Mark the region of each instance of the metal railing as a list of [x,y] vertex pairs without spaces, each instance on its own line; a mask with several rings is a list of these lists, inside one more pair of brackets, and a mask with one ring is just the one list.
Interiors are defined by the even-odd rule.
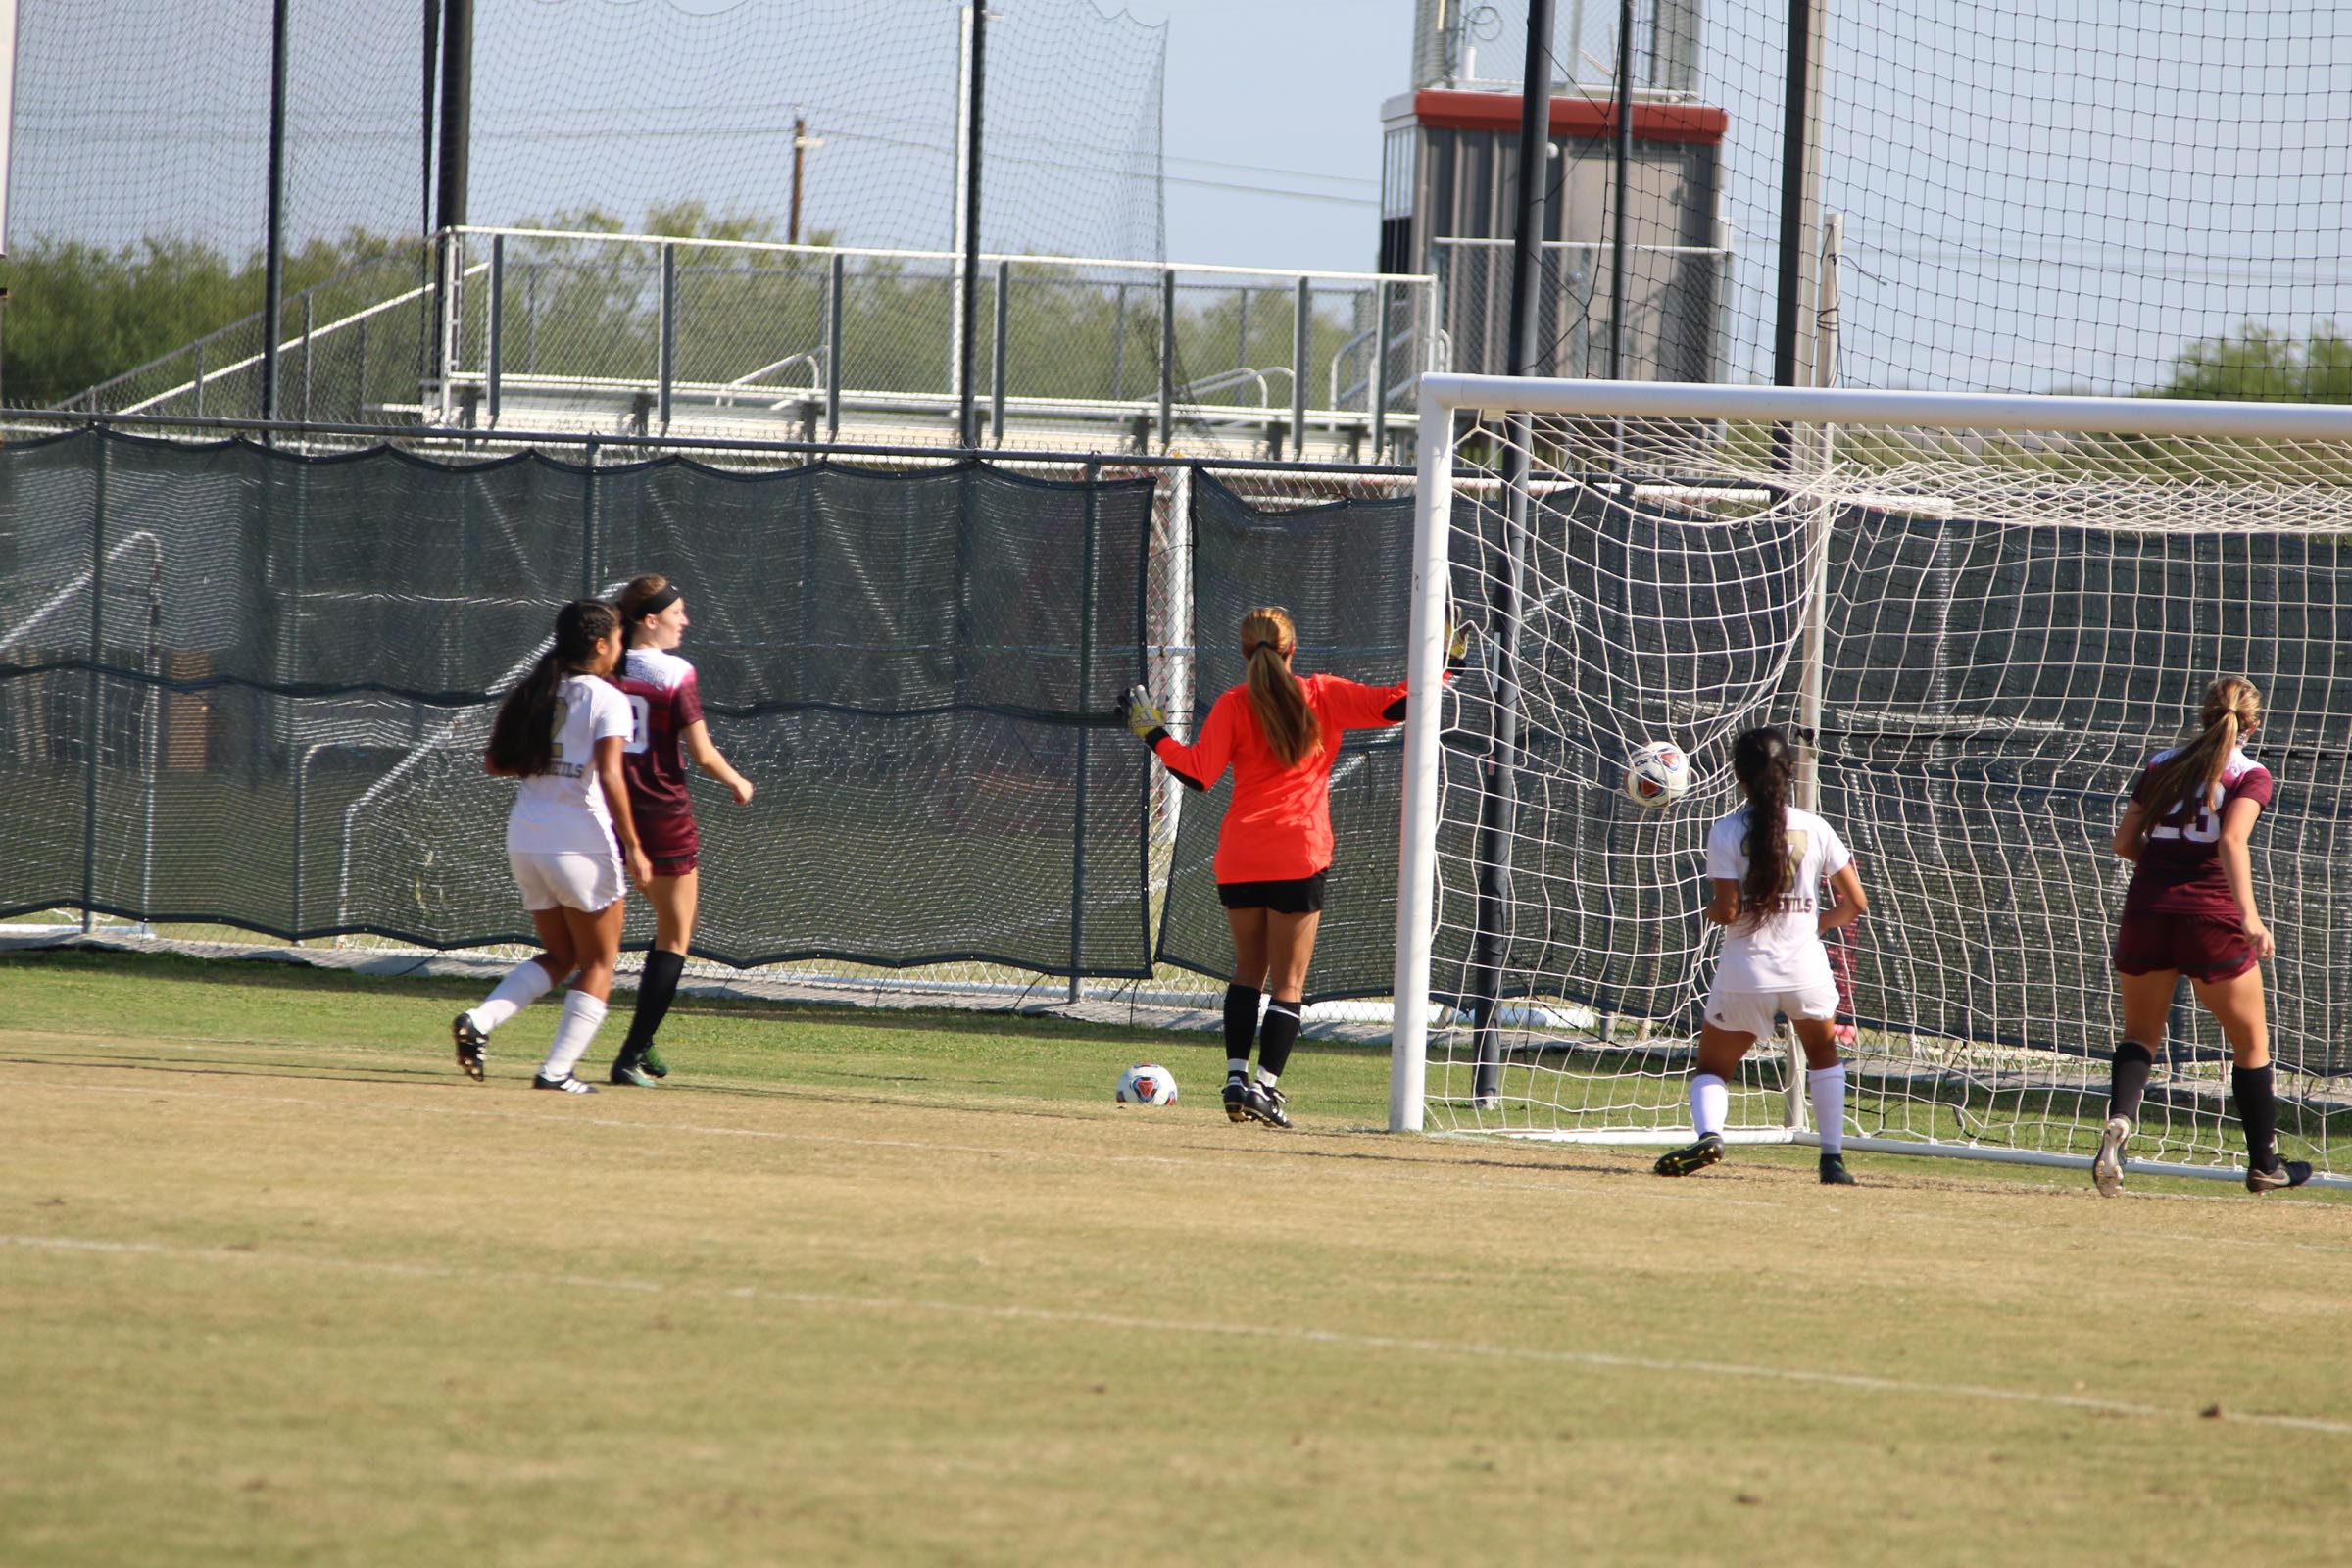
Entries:
[[[1400,454],[1421,373],[1446,367],[1434,277],[1063,257],[992,256],[967,301],[956,254],[540,229],[463,227],[437,234],[423,281],[415,256],[374,261],[290,297],[280,327],[281,419],[540,427],[634,434],[798,435],[803,439],[952,442],[968,397],[994,446],[1250,452],[1275,457]],[[264,322],[258,314],[77,395],[65,406],[90,413],[259,414]],[[969,310],[985,323],[975,388],[959,385],[955,326]],[[395,291],[365,300],[370,272],[396,265]]]

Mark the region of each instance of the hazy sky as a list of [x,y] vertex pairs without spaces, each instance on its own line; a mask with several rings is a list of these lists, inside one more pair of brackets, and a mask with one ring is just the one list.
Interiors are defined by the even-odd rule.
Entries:
[[[1165,133],[1167,251],[1171,260],[1366,271],[1376,264],[1382,102],[1409,87],[1413,0],[1130,0],[1124,10],[1141,21],[1167,24]],[[1283,196],[1232,187],[1280,186]]]

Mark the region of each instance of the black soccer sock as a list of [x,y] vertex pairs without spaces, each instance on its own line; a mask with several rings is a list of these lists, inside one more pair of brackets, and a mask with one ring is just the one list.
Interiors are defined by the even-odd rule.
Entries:
[[1223,1028],[1229,1063],[1240,1061],[1245,1071],[1250,1053],[1251,1043],[1257,1029],[1261,994],[1256,987],[1235,982],[1229,985],[1224,1002]]
[[2125,1040],[2116,1048],[2111,1066],[2110,1117],[2121,1116],[2137,1124],[2142,1098],[2153,1067],[2153,1056],[2148,1048],[2134,1041]]
[[685,961],[684,955],[658,949],[648,953],[638,989],[632,1022],[620,1053],[624,1059],[639,1057],[651,1046],[673,1001]]
[[2278,1163],[2277,1137],[2278,1112],[2272,1065],[2259,1068],[2232,1067],[2231,1090],[2252,1165],[2266,1170]]
[[1261,1081],[1270,1085],[1277,1083],[1284,1070],[1300,1028],[1301,1002],[1276,1000],[1269,1004],[1258,1032],[1259,1073]]

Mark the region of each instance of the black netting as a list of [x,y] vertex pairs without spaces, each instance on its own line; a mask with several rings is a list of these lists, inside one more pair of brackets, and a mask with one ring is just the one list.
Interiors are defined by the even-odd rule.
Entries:
[[[1351,500],[1296,510],[1262,510],[1204,474],[1192,487],[1193,603],[1198,654],[1189,736],[1220,694],[1244,678],[1237,628],[1248,610],[1272,602],[1286,606],[1299,630],[1296,668],[1384,684],[1403,677],[1414,512],[1412,500]],[[1387,994],[1392,986],[1401,765],[1400,730],[1350,733],[1333,774],[1331,793],[1335,853],[1309,984],[1310,998]],[[1216,895],[1211,859],[1231,786],[1230,775],[1215,790],[1185,798],[1161,927],[1160,959],[1204,973],[1221,975],[1230,969],[1232,943]]]
[[0,906],[21,910],[69,903],[155,920],[218,920],[292,937],[365,929],[450,946],[524,935],[502,851],[511,788],[478,769],[492,703],[542,649],[557,605],[661,568],[686,588],[712,735],[760,790],[748,808],[709,791],[697,803],[712,866],[697,948],[733,963],[819,954],[887,964],[984,956],[1056,974],[1134,975],[1148,970],[1142,846],[1150,772],[1109,715],[1140,667],[1151,481],[1047,482],[970,466],[898,474],[822,466],[752,476],[671,460],[597,470],[533,455],[462,466],[387,452],[306,459],[239,443],[198,448],[80,433],[0,456],[0,762],[35,837],[0,875]]

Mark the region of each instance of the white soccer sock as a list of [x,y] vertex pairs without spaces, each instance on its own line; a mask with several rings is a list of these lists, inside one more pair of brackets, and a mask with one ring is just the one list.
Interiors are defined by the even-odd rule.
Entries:
[[550,1051],[538,1076],[552,1082],[560,1082],[571,1075],[607,1015],[609,1004],[575,989],[567,992]]
[[1228,1077],[1236,1077],[1247,1078],[1249,1074],[1249,1062],[1246,1058],[1228,1058]]
[[551,989],[553,981],[545,967],[534,958],[519,964],[503,977],[487,999],[469,1010],[475,1027],[486,1034],[501,1025]]
[[1807,1075],[1809,1093],[1821,1153],[1826,1156],[1841,1153],[1846,1077],[1845,1067],[1841,1062],[1829,1068],[1810,1070]]
[[1695,1132],[1700,1136],[1722,1133],[1728,1114],[1728,1087],[1725,1080],[1715,1074],[1701,1073],[1693,1076],[1690,1083],[1689,1095]]
[[1261,1065],[1257,1072],[1257,1079],[1261,1086],[1267,1089],[1273,1089],[1278,1087],[1279,1078],[1276,1074],[1266,1071]]

